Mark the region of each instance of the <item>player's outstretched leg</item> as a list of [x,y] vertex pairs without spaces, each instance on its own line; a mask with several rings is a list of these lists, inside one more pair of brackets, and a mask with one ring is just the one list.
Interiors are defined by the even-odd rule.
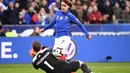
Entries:
[[89,67],[85,64],[82,64],[81,66],[81,70],[85,73],[93,73]]
[[79,60],[81,70],[85,73],[93,73],[91,70],[84,62],[80,61]]

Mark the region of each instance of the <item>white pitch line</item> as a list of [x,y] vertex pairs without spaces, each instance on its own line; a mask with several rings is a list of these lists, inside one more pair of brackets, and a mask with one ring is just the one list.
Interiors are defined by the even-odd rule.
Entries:
[[126,67],[120,66],[116,67],[118,66],[113,67],[115,66],[111,67],[112,66],[108,67],[110,66],[106,67],[90,67],[93,68],[130,68],[130,66]]

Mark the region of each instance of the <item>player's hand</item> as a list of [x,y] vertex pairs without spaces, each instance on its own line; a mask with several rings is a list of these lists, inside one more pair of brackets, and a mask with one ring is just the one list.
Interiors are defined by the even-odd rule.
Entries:
[[39,29],[39,33],[45,32],[44,31],[44,29]]
[[34,50],[32,48],[29,52],[30,56],[34,57],[35,55],[34,54]]
[[92,40],[92,36],[90,35],[88,36],[87,37],[88,40]]

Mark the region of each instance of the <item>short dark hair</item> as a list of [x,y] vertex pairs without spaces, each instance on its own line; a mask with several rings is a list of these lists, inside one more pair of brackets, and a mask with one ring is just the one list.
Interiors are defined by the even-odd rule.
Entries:
[[32,45],[34,51],[36,52],[40,51],[41,47],[41,45],[39,41],[34,41]]
[[73,4],[70,0],[61,0],[64,2],[69,6],[72,7],[72,3]]

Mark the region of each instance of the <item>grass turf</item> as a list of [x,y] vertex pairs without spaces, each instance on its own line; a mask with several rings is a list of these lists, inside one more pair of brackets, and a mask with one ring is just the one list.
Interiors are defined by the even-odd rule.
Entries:
[[[130,73],[130,62],[126,63],[128,62],[124,63],[119,62],[117,63],[113,62],[115,63],[111,63],[107,62],[109,63],[86,63],[89,67],[90,65],[90,67],[92,70],[93,71],[96,73]],[[0,64],[0,73],[45,73],[45,72],[39,69],[40,70],[35,70],[31,64]],[[83,71],[79,70],[75,73],[83,73],[81,72]]]

